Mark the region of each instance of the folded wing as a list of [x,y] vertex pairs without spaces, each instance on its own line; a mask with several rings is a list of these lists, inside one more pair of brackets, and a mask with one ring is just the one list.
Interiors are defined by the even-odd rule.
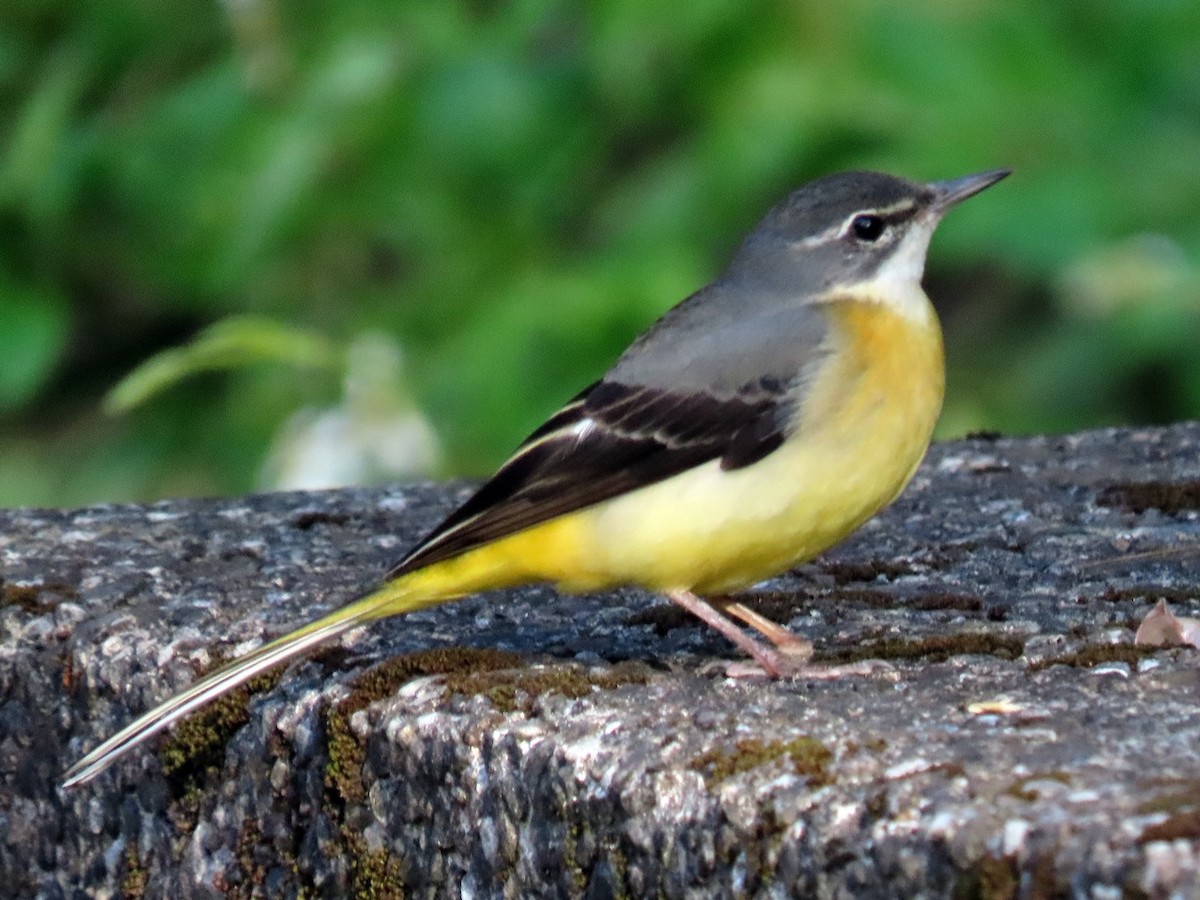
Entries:
[[480,545],[674,475],[717,458],[725,470],[748,466],[771,452],[783,442],[789,382],[768,375],[726,394],[709,391],[674,392],[656,387],[627,385],[607,380],[596,382],[534,432],[501,469],[390,572],[389,579],[459,554]]

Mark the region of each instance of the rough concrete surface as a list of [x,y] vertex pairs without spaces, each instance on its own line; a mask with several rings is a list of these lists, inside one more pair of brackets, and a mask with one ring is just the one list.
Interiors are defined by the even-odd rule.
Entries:
[[1180,615],[1200,610],[1200,424],[1030,439],[979,438],[936,446],[901,501],[837,550],[759,589],[761,609],[813,638],[825,658],[884,657],[891,671],[830,681],[771,682],[726,678],[722,663],[737,656],[720,638],[638,590],[576,599],[539,587],[481,596],[376,625],[197,717],[83,788],[63,793],[57,782],[70,760],[214,663],[356,595],[466,491],[434,486],[0,513],[0,897],[535,897],[999,897],[1200,895],[1200,657],[1190,648],[1146,652],[1130,647],[1137,621],[1163,596]]

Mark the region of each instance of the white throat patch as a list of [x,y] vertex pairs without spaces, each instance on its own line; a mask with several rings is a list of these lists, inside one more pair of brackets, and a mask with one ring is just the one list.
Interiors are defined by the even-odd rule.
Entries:
[[921,285],[929,243],[938,223],[938,217],[925,214],[914,220],[901,241],[876,271],[871,279],[855,286],[847,292],[864,300],[885,304],[910,321],[925,324],[932,318],[933,311]]

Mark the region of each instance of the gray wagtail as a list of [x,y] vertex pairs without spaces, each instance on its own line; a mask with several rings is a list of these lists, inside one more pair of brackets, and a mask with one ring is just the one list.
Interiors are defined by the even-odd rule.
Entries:
[[[86,755],[65,774],[67,787],[89,780],[154,733],[262,671],[363,623],[487,590],[533,582],[551,582],[572,593],[634,584],[661,593],[728,637],[771,676],[810,673],[810,644],[736,602],[714,605],[701,598],[725,596],[783,571],[829,548],[894,499],[906,484],[926,451],[943,400],[944,366],[939,322],[921,284],[928,244],[947,209],[1007,176],[1008,170],[996,170],[926,185],[871,171],[831,175],[798,189],[767,213],[716,280],[667,312],[625,351],[606,374],[545,421],[479,490],[394,566],[375,591],[236,660],[155,708]],[[772,647],[748,636],[730,615],[765,635]]]

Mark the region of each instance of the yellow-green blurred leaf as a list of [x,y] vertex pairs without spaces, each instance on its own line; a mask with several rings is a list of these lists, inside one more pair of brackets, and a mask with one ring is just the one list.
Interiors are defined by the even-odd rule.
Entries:
[[201,372],[233,369],[267,363],[284,364],[301,367],[328,367],[337,364],[339,356],[333,344],[320,334],[260,317],[247,317],[228,319],[208,327],[187,344],[165,350],[149,358],[126,376],[107,394],[104,403],[106,411],[112,414],[127,412],[186,378]]
[[64,298],[56,292],[40,286],[23,284],[6,277],[0,277],[0,392],[0,412],[16,409],[27,403],[51,375],[64,350],[69,330],[68,310]]

